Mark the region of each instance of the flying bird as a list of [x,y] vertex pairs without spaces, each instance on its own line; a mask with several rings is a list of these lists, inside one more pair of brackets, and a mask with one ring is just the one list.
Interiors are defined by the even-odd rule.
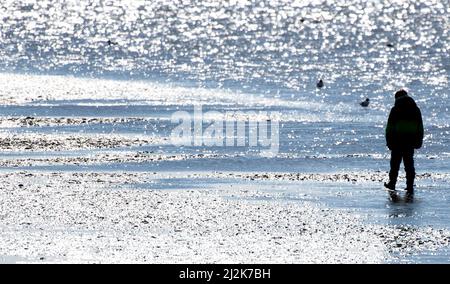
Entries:
[[114,45],[118,45],[118,43],[113,41],[110,39],[107,41],[108,46],[109,45],[110,46]]

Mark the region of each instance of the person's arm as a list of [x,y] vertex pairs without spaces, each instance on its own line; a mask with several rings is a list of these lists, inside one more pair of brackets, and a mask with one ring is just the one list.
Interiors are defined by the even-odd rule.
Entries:
[[386,144],[389,149],[392,150],[393,145],[394,141],[393,140],[395,128],[395,110],[393,107],[390,112],[386,128],[385,132],[386,138]]
[[422,116],[421,112],[419,108],[417,108],[417,112],[418,130],[417,128],[418,133],[417,134],[416,149],[418,149],[422,147],[424,135],[424,130]]

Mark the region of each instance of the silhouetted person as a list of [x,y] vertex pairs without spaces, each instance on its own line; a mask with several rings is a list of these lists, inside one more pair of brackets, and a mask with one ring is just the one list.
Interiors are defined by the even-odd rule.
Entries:
[[368,107],[370,102],[370,99],[369,98],[365,98],[367,99],[359,104],[363,107]]
[[405,90],[401,90],[395,93],[395,104],[390,113],[386,129],[386,139],[387,145],[391,152],[389,180],[385,187],[391,190],[395,190],[396,183],[401,162],[403,161],[406,173],[407,195],[412,197],[414,193],[414,181],[415,177],[414,158],[414,150],[422,147],[424,132],[421,112],[412,98],[410,98]]
[[324,87],[324,83],[322,79],[320,79],[317,83],[317,85],[316,83],[317,88],[321,88]]

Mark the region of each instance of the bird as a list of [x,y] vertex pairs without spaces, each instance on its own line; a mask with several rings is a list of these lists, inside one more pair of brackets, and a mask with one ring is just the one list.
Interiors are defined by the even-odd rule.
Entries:
[[110,39],[107,41],[107,43],[109,46],[114,45],[118,45],[118,43],[113,41]]
[[367,99],[359,104],[363,107],[368,107],[370,102],[370,99],[369,98],[365,98]]
[[323,87],[324,87],[324,83],[322,79],[320,79],[317,83],[316,85],[318,89],[319,87],[319,89]]

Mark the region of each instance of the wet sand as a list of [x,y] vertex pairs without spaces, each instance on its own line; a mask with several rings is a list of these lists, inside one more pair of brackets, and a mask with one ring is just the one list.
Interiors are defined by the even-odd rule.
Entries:
[[[337,184],[346,184],[357,188],[368,182],[380,184],[387,176],[386,171],[331,173],[204,171],[152,171],[146,172],[120,171],[123,164],[154,164],[171,162],[186,163],[219,159],[233,159],[233,155],[220,153],[167,153],[158,150],[144,151],[141,147],[157,147],[168,144],[168,137],[133,136],[119,134],[59,133],[38,131],[44,127],[75,125],[82,128],[85,123],[117,123],[133,120],[133,118],[39,118],[16,117],[2,119],[2,124],[13,131],[4,131],[0,135],[0,148],[4,153],[1,159],[0,185],[1,215],[0,262],[91,263],[341,263],[380,263],[401,261],[405,256],[448,248],[450,240],[450,230],[404,224],[371,224],[366,217],[346,208],[330,207],[306,192],[335,188]],[[448,173],[422,173],[417,176],[420,182],[445,182],[450,179]],[[279,189],[292,187],[302,198],[285,198]],[[74,171],[64,167],[94,165],[91,170]],[[113,171],[102,169],[103,165],[118,165],[119,170]],[[30,127],[35,131],[19,131]],[[60,167],[63,171],[54,171],[53,167]]]
[[[29,261],[62,262],[162,262],[167,263],[200,262],[381,262],[385,256],[381,239],[362,228],[355,219],[345,214],[336,215],[309,204],[270,203],[227,199],[225,193],[209,190],[159,191],[116,188],[123,182],[135,182],[141,180],[140,176],[124,174],[44,174],[19,173],[1,175],[2,189],[2,224],[1,255],[16,255]],[[233,195],[250,196],[258,193],[233,191]]]
[[[102,165],[149,164],[168,162],[187,162],[226,158],[233,159],[232,155],[213,153],[166,153],[159,151],[142,151],[140,146],[155,146],[168,144],[168,137],[131,137],[126,135],[108,134],[20,132],[11,133],[6,131],[0,135],[0,149],[9,154],[0,158],[0,188],[2,236],[0,240],[0,262],[113,263],[316,263],[374,263],[397,262],[406,256],[446,248],[450,241],[450,231],[426,226],[379,224],[370,224],[367,219],[346,208],[333,208],[319,202],[305,192],[334,188],[338,184],[346,184],[356,188],[368,182],[380,183],[386,178],[387,172],[306,173],[288,172],[170,171],[144,172],[100,170]],[[4,119],[13,130],[28,127],[30,120],[41,127],[52,125],[83,125],[84,121],[99,123],[128,120],[116,118],[43,118],[35,119],[16,117]],[[417,181],[444,182],[449,180],[448,173],[420,173]],[[296,192],[302,193],[299,199],[286,198],[277,190],[264,190],[264,186],[281,189],[294,186]],[[52,171],[52,167],[82,166],[97,165],[97,171]]]
[[[23,171],[25,172],[0,173],[0,186],[2,237],[0,241],[0,255],[10,257],[5,259],[29,262],[86,262],[90,263],[121,262],[183,263],[187,262],[210,263],[374,263],[392,261],[392,253],[401,254],[439,249],[449,245],[450,231],[410,226],[384,226],[365,223],[364,219],[344,210],[326,208],[313,202],[284,200],[276,193],[262,192],[256,185],[240,189],[240,182],[227,180],[227,184],[209,185],[201,189],[165,190],[155,190],[136,187],[135,184],[149,184],[161,179],[181,178],[181,174],[135,173],[48,173]],[[186,178],[193,178],[192,174],[184,174]]]

